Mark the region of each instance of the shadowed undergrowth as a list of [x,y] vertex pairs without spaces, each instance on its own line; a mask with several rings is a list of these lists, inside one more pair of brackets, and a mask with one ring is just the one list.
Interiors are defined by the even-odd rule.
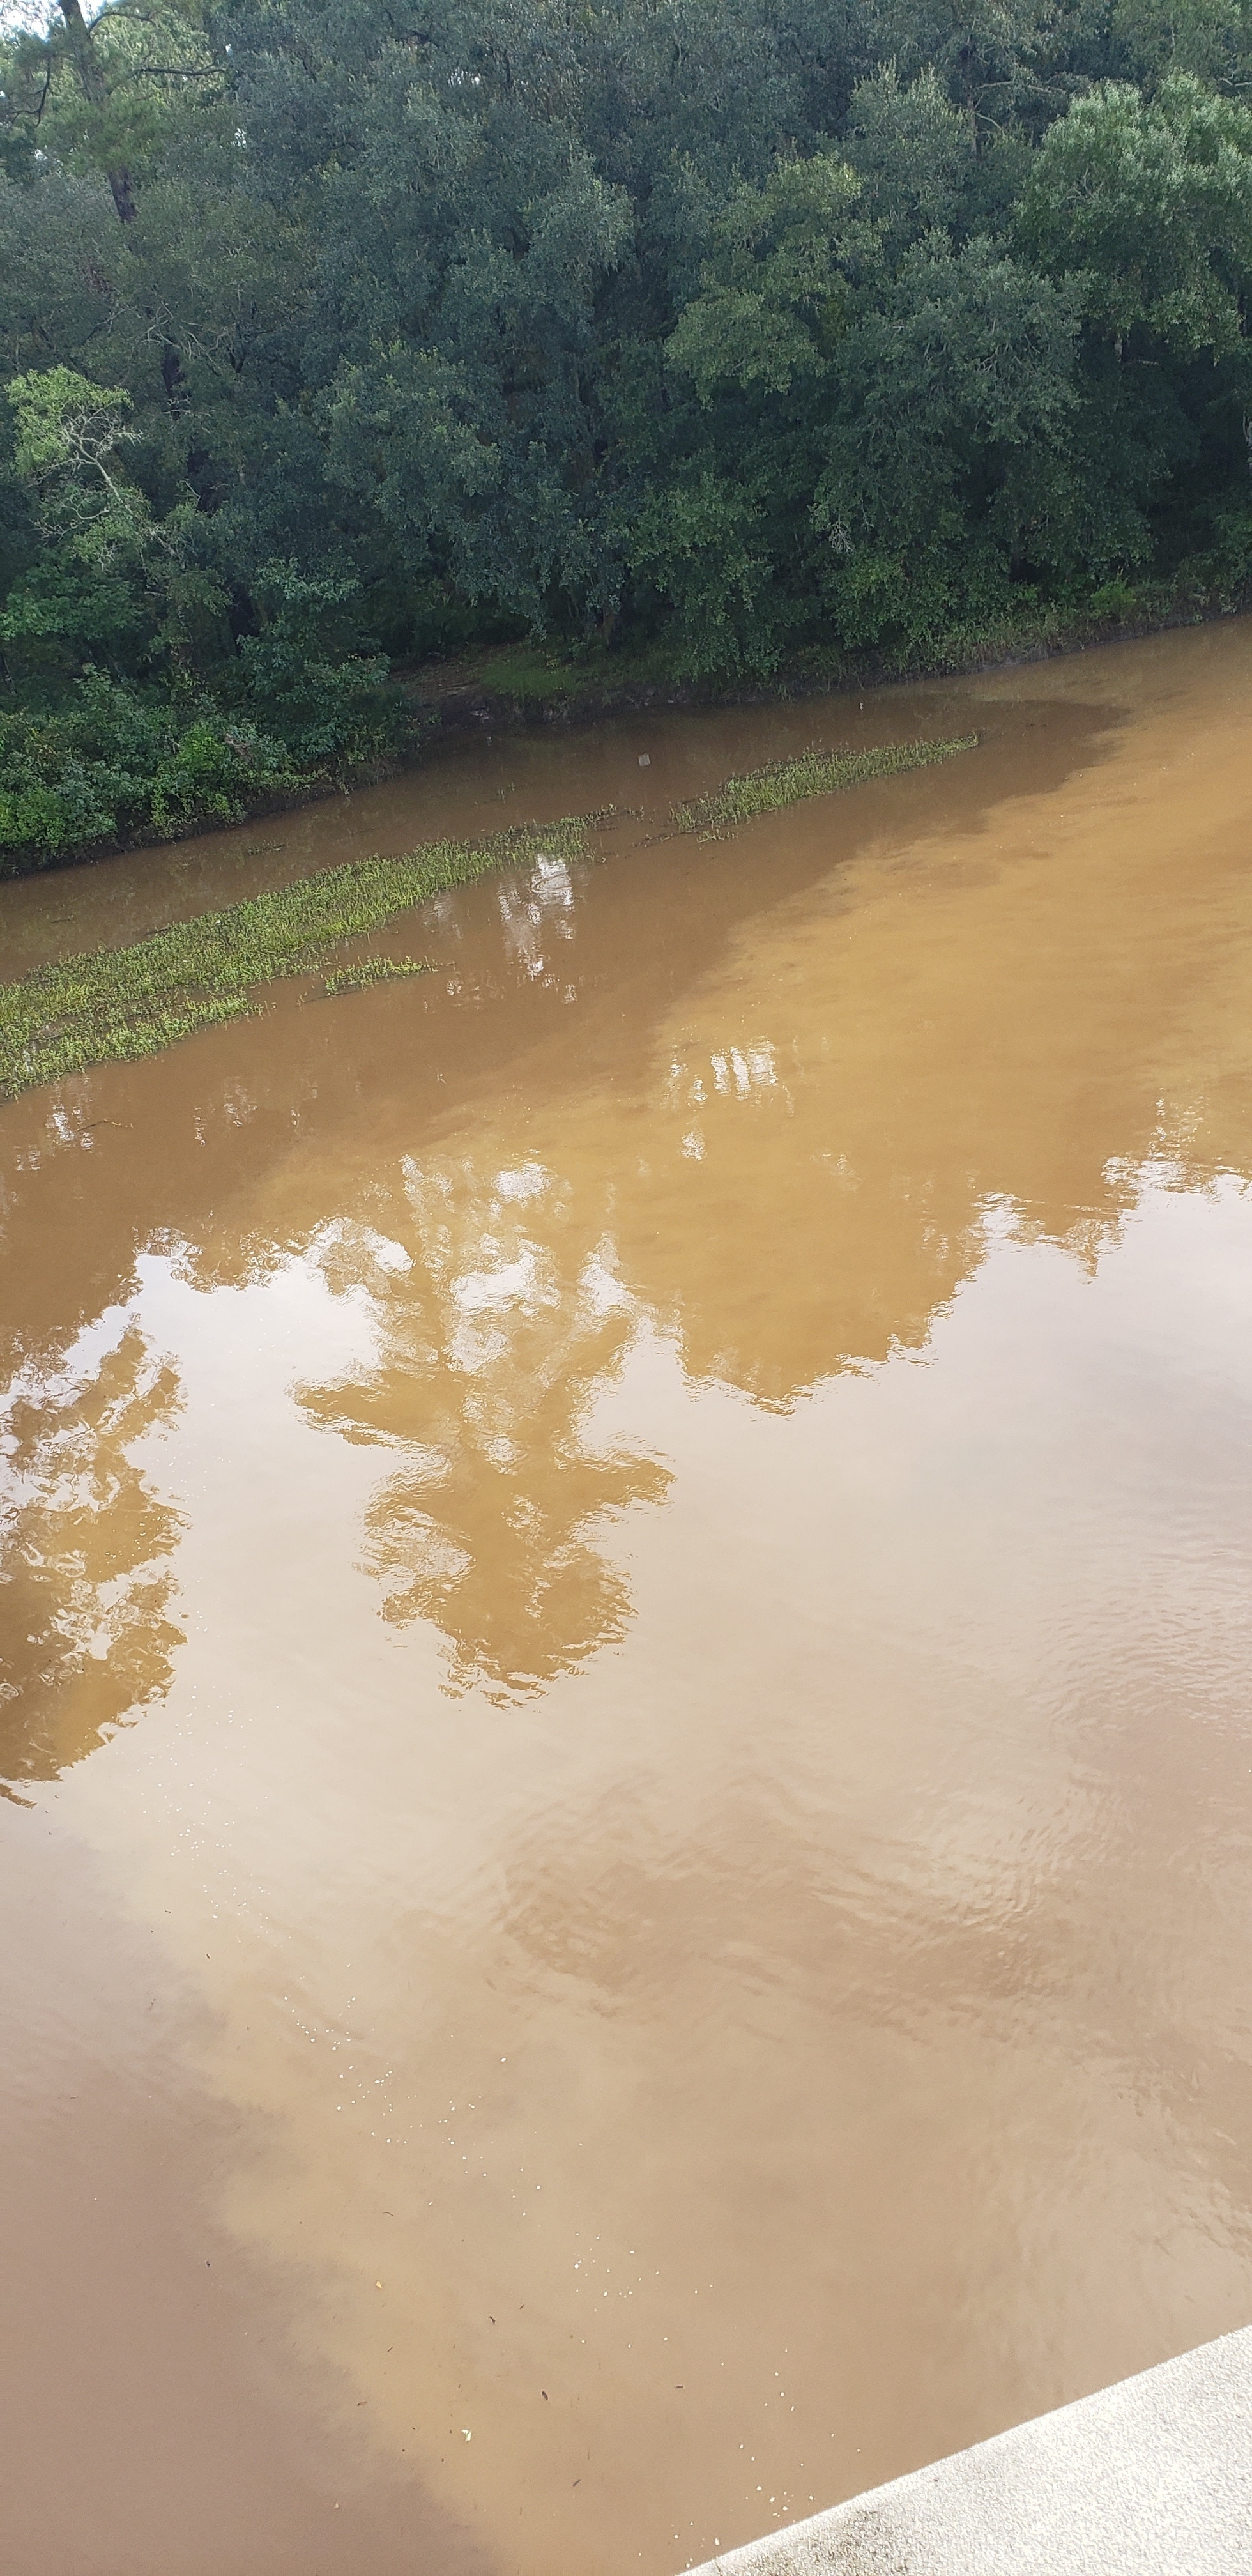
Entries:
[[[261,1007],[264,988],[275,981],[316,972],[336,949],[457,886],[498,870],[531,866],[541,856],[570,861],[586,855],[589,832],[604,814],[517,827],[475,842],[434,841],[405,855],[352,861],[228,907],[194,917],[127,947],[71,957],[0,987],[0,1095],[7,1097],[100,1064],[150,1055],[199,1029],[248,1015]],[[827,754],[817,751],[729,779],[713,795],[673,809],[672,829],[718,839],[758,814],[945,759],[977,742],[973,735],[955,741],[918,742],[862,752]],[[432,970],[433,959],[375,957],[343,965],[325,976],[321,991],[330,997]]]

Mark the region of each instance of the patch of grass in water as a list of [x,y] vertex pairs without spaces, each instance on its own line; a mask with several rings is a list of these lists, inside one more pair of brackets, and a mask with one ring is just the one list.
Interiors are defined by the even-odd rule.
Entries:
[[414,977],[438,970],[438,962],[432,958],[408,958],[397,960],[384,957],[373,957],[358,965],[337,970],[324,979],[323,994],[330,997],[370,987],[381,982]]
[[763,813],[780,810],[813,797],[848,789],[871,780],[938,763],[977,745],[977,734],[958,738],[917,741],[856,752],[826,753],[813,748],[797,759],[777,761],[727,780],[712,795],[674,807],[671,818],[675,830],[709,840],[725,838],[737,827]]
[[343,865],[171,927],[127,948],[71,957],[0,988],[0,1096],[9,1096],[107,1062],[133,1060],[156,1052],[202,1028],[255,1012],[266,983],[314,970],[332,950],[441,894],[490,872],[534,864],[541,856],[568,861],[585,855],[589,827],[602,816],[513,828],[473,843],[437,841],[395,858],[376,856]]
[[[0,988],[0,1099],[105,1063],[150,1056],[199,1029],[254,1013],[269,982],[316,971],[333,950],[441,894],[493,871],[583,858],[591,829],[614,818],[611,810],[545,825],[516,826],[474,842],[435,841],[400,857],[357,860],[174,926],[126,948],[70,957]],[[943,761],[978,743],[972,736],[829,754],[817,750],[729,779],[713,795],[674,808],[671,827],[712,841],[756,816],[874,779]],[[334,970],[323,981],[329,997],[433,969],[434,960],[373,958]]]

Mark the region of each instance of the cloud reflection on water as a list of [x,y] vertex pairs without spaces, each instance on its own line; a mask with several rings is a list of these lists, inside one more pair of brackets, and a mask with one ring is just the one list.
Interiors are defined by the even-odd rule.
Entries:
[[[597,1398],[615,1381],[637,1328],[636,1312],[577,1233],[561,1224],[563,1193],[534,1165],[481,1180],[468,1161],[431,1175],[407,1166],[403,1199],[392,1200],[388,1222],[402,1231],[385,1241],[355,1225],[339,1227],[319,1255],[328,1282],[341,1293],[365,1290],[377,1336],[376,1365],[330,1386],[300,1388],[305,1418],[352,1441],[384,1446],[398,1459],[366,1511],[366,1562],[384,1589],[384,1615],[395,1627],[430,1618],[448,1642],[450,1688],[459,1691],[479,1682],[496,1699],[543,1686],[625,1632],[631,1605],[625,1577],[596,1544],[595,1525],[642,1502],[660,1503],[671,1479],[664,1464],[636,1450],[589,1448],[584,1426]],[[535,1234],[537,1209],[546,1202],[553,1221],[543,1240]]]
[[5,1496],[0,1531],[0,1599],[6,1643],[0,1667],[0,1778],[10,1783],[54,1779],[168,1687],[182,1632],[172,1620],[173,1564],[182,1519],[130,1453],[152,1432],[171,1428],[180,1404],[175,1369],[152,1353],[133,1318],[102,1355],[49,1381],[19,1379],[4,1410]]

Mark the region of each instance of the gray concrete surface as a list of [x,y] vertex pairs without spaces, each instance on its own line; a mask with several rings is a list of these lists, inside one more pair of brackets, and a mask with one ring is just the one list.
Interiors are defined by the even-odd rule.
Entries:
[[742,2548],[718,2556],[700,2576],[894,2576],[1252,2576],[1252,2332],[1251,2326]]

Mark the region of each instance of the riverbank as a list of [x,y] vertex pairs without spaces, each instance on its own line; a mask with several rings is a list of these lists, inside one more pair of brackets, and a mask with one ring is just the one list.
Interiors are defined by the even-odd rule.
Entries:
[[849,654],[832,645],[811,647],[768,678],[737,674],[697,681],[676,676],[659,651],[637,652],[592,643],[572,651],[527,640],[396,672],[396,682],[441,731],[480,729],[494,733],[516,727],[591,723],[615,714],[716,705],[761,705],[1019,666],[1247,613],[1252,604],[1252,586],[1200,582],[1182,575],[1171,583],[1107,584],[1083,609],[1043,608],[1032,616],[949,630],[927,652],[896,656],[880,651]]
[[695,681],[676,675],[661,649],[637,650],[600,644],[560,648],[529,639],[394,671],[388,694],[407,708],[410,750],[295,782],[250,787],[244,762],[234,780],[223,780],[219,743],[211,797],[202,810],[162,808],[160,825],[81,838],[56,849],[23,850],[0,839],[0,878],[43,873],[174,840],[191,840],[229,824],[260,822],[417,768],[440,736],[588,725],[612,716],[658,709],[768,705],[1020,666],[1243,614],[1252,606],[1252,586],[1200,580],[1184,571],[1170,583],[1106,584],[1083,609],[1045,608],[1030,616],[949,630],[927,652],[895,657],[882,651],[852,655],[832,646],[812,646],[767,678],[738,673]]

